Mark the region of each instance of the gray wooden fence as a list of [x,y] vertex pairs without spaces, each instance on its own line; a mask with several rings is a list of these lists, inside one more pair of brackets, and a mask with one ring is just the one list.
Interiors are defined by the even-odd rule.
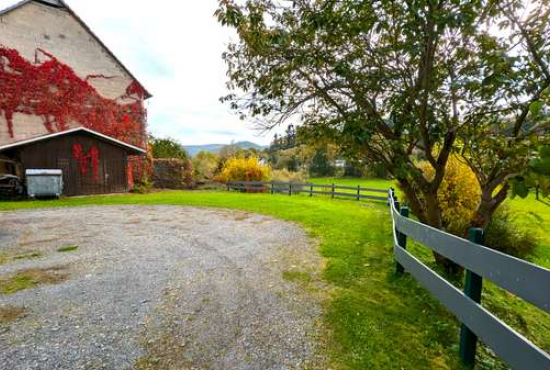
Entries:
[[[478,337],[512,368],[519,370],[541,370],[550,369],[550,356],[527,339],[492,314],[481,305],[482,278],[488,279],[495,284],[543,310],[550,314],[550,270],[538,266],[480,245],[482,241],[483,229],[470,229],[470,240],[460,238],[412,220],[408,218],[408,208],[400,206],[393,188],[389,193],[389,203],[394,229],[394,256],[397,263],[397,273],[408,272],[445,306],[458,317],[461,323],[460,344],[460,356],[466,365],[473,366],[475,359],[476,345]],[[432,250],[462,266],[466,271],[464,293],[437,274],[406,250],[407,238],[411,238]]]
[[[333,198],[340,197],[354,198],[358,200],[364,199],[386,201],[387,199],[387,190],[369,188],[346,186],[341,186],[333,184],[325,185],[321,184],[305,183],[281,182],[228,182],[226,185],[228,191],[234,190],[246,192],[261,192],[274,194],[279,193],[290,195],[304,193],[312,196],[316,194],[329,195]],[[385,194],[383,196],[374,194]]]

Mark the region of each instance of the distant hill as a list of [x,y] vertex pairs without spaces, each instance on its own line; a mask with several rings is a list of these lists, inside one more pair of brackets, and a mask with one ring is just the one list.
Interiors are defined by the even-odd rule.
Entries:
[[[216,154],[225,146],[230,144],[206,144],[204,145],[190,145],[184,146],[184,148],[190,156],[194,156],[201,151],[206,151],[211,152]],[[250,148],[261,150],[267,147],[251,142],[247,141],[242,141],[232,144],[244,149],[252,149]]]

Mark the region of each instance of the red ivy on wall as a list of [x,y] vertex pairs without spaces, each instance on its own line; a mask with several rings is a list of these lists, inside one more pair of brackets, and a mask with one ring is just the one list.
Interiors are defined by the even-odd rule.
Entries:
[[81,145],[79,144],[74,144],[72,150],[73,148],[73,156],[78,162],[80,171],[83,176],[87,175],[89,166],[88,163],[89,162],[92,169],[92,175],[94,180],[99,181],[99,165],[100,161],[99,156],[99,151],[94,145],[87,154],[85,154]]
[[[112,78],[100,75],[92,75],[82,80],[69,66],[62,63],[53,56],[41,49],[37,49],[34,64],[21,56],[17,50],[6,48],[0,45],[0,115],[4,115],[7,122],[9,134],[14,137],[13,117],[15,113],[34,115],[41,117],[44,125],[49,132],[63,131],[73,122],[117,139],[143,147],[145,143],[145,131],[146,111],[142,102],[146,93],[140,85],[134,81],[127,88],[125,94],[116,99],[103,98],[88,81],[93,78]],[[47,61],[39,62],[39,55],[47,56]],[[127,104],[122,104],[120,100],[131,101]]]

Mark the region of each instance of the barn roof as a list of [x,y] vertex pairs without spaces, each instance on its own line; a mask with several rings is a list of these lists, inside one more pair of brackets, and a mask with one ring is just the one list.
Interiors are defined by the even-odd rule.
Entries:
[[12,5],[2,9],[3,2],[0,1],[0,16],[1,16],[17,9],[25,5],[30,2],[36,2],[60,8],[66,9],[77,21],[104,49],[129,76],[138,83],[145,93],[145,98],[147,99],[153,96],[151,94],[143,85],[131,72],[116,56],[89,27],[67,4],[64,0],[23,0],[16,3],[12,0],[7,3]]
[[76,128],[67,130],[50,134],[40,136],[25,140],[20,141],[13,143],[0,146],[0,152],[32,144],[43,141],[49,140],[58,137],[63,136],[74,133],[85,133],[95,137],[101,140],[126,149],[129,153],[134,154],[146,154],[146,150],[140,148],[126,143],[121,141],[105,135],[93,130],[83,127],[78,127]]

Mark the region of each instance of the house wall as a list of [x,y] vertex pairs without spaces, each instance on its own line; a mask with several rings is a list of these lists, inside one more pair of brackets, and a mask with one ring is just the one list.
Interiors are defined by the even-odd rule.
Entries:
[[[69,66],[80,78],[84,79],[88,76],[102,75],[110,78],[93,78],[88,81],[98,92],[101,96],[111,99],[117,99],[126,93],[126,89],[133,81],[126,71],[116,62],[93,36],[66,10],[35,2],[31,2],[0,16],[0,44],[7,48],[15,49],[26,59],[33,62],[38,55],[38,63],[49,59],[41,53],[37,53],[37,49],[42,49],[52,55],[61,62]],[[0,113],[0,145],[11,143],[48,133],[42,117],[20,113],[15,113],[13,120],[14,137],[9,134],[6,118]],[[135,100],[126,98],[116,101],[123,105],[136,102]],[[71,121],[68,128],[80,126],[79,122]]]

